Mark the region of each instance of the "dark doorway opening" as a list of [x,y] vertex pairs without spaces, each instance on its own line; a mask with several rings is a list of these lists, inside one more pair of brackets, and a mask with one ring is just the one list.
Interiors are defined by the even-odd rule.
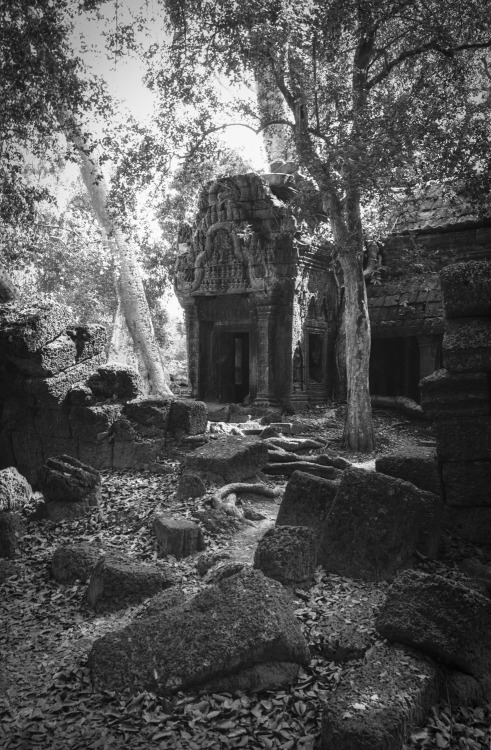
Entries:
[[240,403],[249,394],[249,332],[236,332],[222,331],[219,336],[218,369],[218,381],[219,401],[224,402]]
[[393,338],[378,338],[372,339],[371,346],[370,369],[370,392],[375,395],[398,396],[405,396],[419,402],[420,359],[418,343],[416,337],[395,337]]

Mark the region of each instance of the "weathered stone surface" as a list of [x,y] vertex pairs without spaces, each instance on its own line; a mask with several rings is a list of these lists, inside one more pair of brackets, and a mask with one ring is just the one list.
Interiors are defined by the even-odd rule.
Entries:
[[80,461],[93,467],[98,470],[110,469],[119,467],[113,466],[113,444],[105,438],[97,443],[92,443],[78,442],[78,457]]
[[71,501],[54,501],[45,503],[45,508],[46,518],[51,521],[57,523],[67,520],[68,522],[82,518],[90,512],[90,508],[89,504],[86,500],[76,501],[69,500]]
[[442,528],[464,540],[472,542],[479,545],[488,545],[491,537],[491,505],[485,506],[462,506],[458,507],[445,505],[443,509],[442,520]]
[[153,526],[157,541],[157,552],[159,557],[163,557],[171,555],[178,559],[188,556],[196,552],[204,550],[204,543],[200,527],[192,521],[181,518],[175,518],[169,515],[160,514],[155,516]]
[[72,457],[66,455],[48,458],[40,472],[39,481],[43,494],[47,503],[54,502],[78,502],[85,501],[90,506],[97,506],[101,496],[101,477],[98,471]]
[[31,354],[37,351],[54,339],[65,329],[68,316],[68,311],[66,307],[50,300],[42,302],[34,302],[28,305],[18,304],[14,302],[0,306],[0,351],[8,360],[11,356],[27,360]]
[[123,408],[123,414],[131,420],[139,425],[156,430],[165,435],[167,431],[172,402],[168,399],[147,397],[142,397],[126,403]]
[[230,436],[225,436],[199,448],[186,456],[184,463],[185,470],[198,473],[202,476],[213,478],[221,478],[227,483],[244,480],[256,475],[268,461],[268,448],[266,444],[253,438]]
[[486,373],[473,372],[465,373],[451,373],[445,369],[440,369],[420,381],[421,405],[425,413],[432,419],[442,420],[463,417],[485,416],[491,414],[491,391],[490,376]]
[[436,669],[426,661],[402,650],[379,643],[373,649],[365,661],[352,669],[349,680],[344,681],[334,690],[327,694],[321,728],[321,747],[325,750],[395,750],[400,750],[412,731],[424,723],[429,710],[438,700],[438,682]]
[[0,510],[0,558],[15,558],[18,548],[19,542],[24,530],[24,525],[21,517],[14,511]]
[[302,526],[276,526],[266,532],[260,540],[256,549],[254,559],[254,567],[260,570],[267,576],[274,579],[287,586],[302,585],[310,583],[313,579],[317,563],[317,533],[313,528]]
[[195,511],[194,515],[198,520],[201,526],[207,531],[212,534],[230,534],[236,531],[240,528],[241,522],[239,518],[228,513],[222,508],[215,509],[211,508]]
[[167,612],[174,607],[184,604],[187,598],[182,589],[181,589],[176,586],[160,591],[160,592],[146,601],[144,605],[144,609],[140,615],[141,618],[145,618],[157,616]]
[[66,330],[66,334],[74,341],[76,348],[76,357],[78,362],[91,358],[97,355],[105,355],[105,351],[107,340],[107,333],[105,327],[99,324],[88,324],[83,326],[75,325],[69,326]]
[[491,461],[454,461],[443,463],[442,469],[446,503],[451,506],[491,506]]
[[190,435],[197,435],[205,432],[207,424],[208,414],[206,406],[203,401],[183,400],[174,400],[172,403],[169,417],[168,428],[171,433],[184,433]]
[[447,369],[454,372],[491,372],[491,317],[489,318],[468,318],[450,319],[446,321],[443,343],[443,354],[444,364]]
[[237,561],[224,561],[218,563],[209,570],[204,577],[204,582],[208,584],[216,584],[232,576],[237,574],[245,568],[247,564]]
[[423,490],[433,493],[439,497],[442,493],[442,482],[439,465],[434,450],[421,448],[406,452],[396,453],[377,458],[375,462],[376,471],[384,474],[402,479],[411,483]]
[[382,580],[393,575],[408,565],[416,549],[432,557],[436,555],[438,543],[439,498],[416,487],[408,482],[379,473],[356,468],[345,470],[334,502],[328,517],[323,526],[319,544],[318,561],[327,571],[365,580]]
[[296,470],[292,475],[286,487],[276,520],[276,526],[303,526],[312,527],[319,536],[326,516],[330,509],[339,486],[339,481],[329,480]]
[[98,612],[109,612],[142,602],[145,598],[153,596],[161,590],[174,585],[175,581],[171,568],[137,562],[125,555],[117,553],[108,553],[99,560],[92,573],[87,591],[85,595],[85,600],[88,606]]
[[89,543],[79,543],[71,545],[63,545],[57,548],[53,554],[51,565],[51,570],[53,578],[59,582],[68,584],[72,583],[77,579],[83,582],[87,582],[100,557],[104,552],[102,548]]
[[8,559],[0,559],[0,585],[10,578],[14,576],[19,575],[21,570],[20,567],[10,560]]
[[440,461],[491,461],[491,416],[486,417],[480,417],[449,419],[434,422],[434,432],[437,443],[437,454]]
[[485,705],[491,701],[491,674],[478,678],[460,671],[444,668],[441,671],[441,693],[444,698],[450,705],[458,707],[465,706],[472,707]]
[[480,316],[491,316],[491,261],[481,260],[483,261],[471,261],[452,264],[445,267],[440,271],[440,278],[443,296],[445,314],[447,318],[471,317]]
[[96,398],[89,386],[83,383],[75,383],[70,389],[67,395],[67,400],[71,406],[90,406],[96,404]]
[[115,439],[113,444],[112,465],[114,469],[149,469],[151,465],[155,463],[166,456],[166,438],[156,438],[148,440],[137,439],[130,441],[121,441]]
[[103,365],[97,368],[97,372],[93,373],[87,380],[87,384],[98,398],[105,399],[116,398],[122,400],[132,400],[138,397],[142,390],[140,377],[137,371],[127,366],[113,363]]
[[231,557],[229,552],[222,550],[206,552],[200,554],[196,561],[196,569],[199,575],[203,576],[212,568],[219,563],[226,561],[230,561]]
[[206,492],[206,487],[202,479],[196,474],[189,472],[185,472],[180,476],[177,492],[177,497],[180,499],[195,498],[202,497]]
[[491,600],[459,582],[437,575],[427,574],[420,571],[410,570],[401,574],[389,588],[385,603],[382,607],[375,624],[377,631],[388,640],[408,645],[450,666],[476,676],[491,672]]
[[69,416],[67,411],[59,407],[55,408],[49,408],[39,407],[32,410],[33,419],[35,432],[40,436],[46,456],[50,454],[46,452],[44,437],[50,437],[69,441],[71,437],[71,433]]
[[9,467],[0,471],[0,510],[7,510],[9,511],[21,509],[30,499],[32,494],[32,490],[30,485],[24,477],[13,467]]
[[21,389],[25,396],[30,396],[35,401],[36,405],[55,408],[63,404],[68,393],[74,384],[84,380],[100,365],[104,364],[105,358],[105,354],[100,354],[90,359],[83,361],[78,364],[63,371],[49,378],[27,378],[20,382]]
[[35,351],[30,353],[28,357],[23,358],[10,355],[10,360],[15,364],[17,369],[23,374],[33,377],[41,377],[46,378],[54,375],[73,366],[77,363],[76,358],[76,347],[74,341],[63,332],[54,339]]
[[121,411],[121,405],[117,404],[104,404],[96,406],[72,406],[69,413],[69,420],[71,429],[71,433],[74,438],[83,442],[98,442],[106,436],[114,422],[119,418]]
[[151,690],[161,694],[171,694],[179,690],[202,689],[207,691],[273,688],[292,680],[300,665],[306,665],[309,659],[308,648],[292,609],[289,597],[278,583],[266,578],[260,572],[246,568],[240,573],[202,591],[186,603],[154,617],[144,618],[119,631],[110,633],[95,641],[89,656],[92,679],[96,689],[129,689],[135,692]]

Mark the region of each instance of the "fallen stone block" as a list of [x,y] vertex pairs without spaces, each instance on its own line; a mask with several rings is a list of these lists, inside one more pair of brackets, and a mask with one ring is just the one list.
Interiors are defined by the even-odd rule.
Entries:
[[331,507],[339,487],[339,481],[320,478],[305,472],[295,471],[292,475],[286,487],[276,520],[276,526],[304,526],[313,528],[319,536],[324,520]]
[[94,642],[89,657],[92,681],[96,690],[130,690],[136,694],[147,689],[163,696],[183,690],[203,690],[207,692],[272,689],[291,682],[301,665],[305,666],[309,660],[308,648],[292,609],[290,598],[278,583],[249,568],[244,568],[241,572],[203,590],[186,603],[152,617],[145,617],[118,631],[109,633]]
[[77,362],[92,358],[97,355],[105,355],[107,340],[107,333],[105,327],[99,324],[88,324],[83,326],[75,325],[67,327],[66,334],[74,341],[76,349],[76,356]]
[[442,528],[449,533],[462,539],[480,545],[489,545],[491,522],[491,505],[485,506],[451,506],[445,505],[443,509],[442,518]]
[[114,398],[128,401],[136,398],[142,393],[142,385],[140,377],[137,371],[127,366],[113,363],[114,364],[105,364],[97,368],[97,371],[90,376],[86,382],[98,399],[109,399]]
[[103,548],[87,543],[79,543],[71,545],[63,545],[55,550],[51,562],[51,572],[54,579],[60,583],[69,584],[79,580],[85,583],[88,581],[98,561],[104,553]]
[[203,496],[206,492],[206,487],[202,479],[196,474],[189,472],[185,472],[180,476],[177,492],[177,496],[179,499],[198,498]]
[[318,562],[326,571],[350,577],[368,580],[385,580],[409,565],[416,550],[435,558],[438,549],[440,514],[440,499],[431,493],[426,492],[407,482],[381,473],[352,468],[344,471],[340,486],[322,529],[319,545]]
[[89,506],[97,506],[101,496],[101,477],[98,471],[70,456],[61,455],[53,458],[48,458],[40,472],[39,481],[43,494],[47,503],[54,502],[75,502],[86,501]]
[[440,668],[441,691],[441,695],[451,706],[460,707],[473,707],[485,705],[491,701],[491,674],[478,678],[460,671],[447,668]]
[[446,503],[451,506],[491,506],[491,460],[486,461],[450,461],[443,463],[442,468]]
[[196,560],[196,569],[198,574],[203,577],[208,571],[219,563],[232,560],[230,552],[218,550],[220,551],[203,552]]
[[176,400],[171,403],[168,425],[169,433],[178,434],[197,435],[206,432],[208,416],[206,405],[202,401],[186,400]]
[[486,260],[455,263],[444,267],[440,272],[440,279],[442,290],[445,313],[446,319],[453,318],[468,317],[491,316],[491,262]]
[[204,578],[204,582],[208,584],[216,584],[232,576],[237,574],[243,570],[246,564],[238,561],[224,561],[218,563],[205,574]]
[[91,506],[89,504],[85,499],[81,501],[70,501],[66,502],[62,501],[53,501],[45,503],[45,515],[48,520],[57,523],[64,521],[74,521],[85,517],[90,511]]
[[178,559],[189,556],[204,549],[204,543],[200,527],[192,521],[180,518],[175,518],[169,515],[160,514],[155,516],[153,523],[153,529],[155,533],[157,541],[157,553],[159,557],[163,557],[171,555]]
[[85,597],[86,604],[92,609],[99,613],[110,612],[140,603],[146,598],[153,596],[163,589],[169,588],[175,584],[175,579],[170,567],[166,567],[137,562],[127,556],[120,553],[109,553],[100,559],[93,570]]
[[307,585],[313,581],[315,571],[317,563],[317,534],[314,529],[304,526],[276,526],[266,532],[260,540],[256,549],[254,559],[254,568],[261,570],[267,577],[272,578],[287,586]]
[[35,351],[29,353],[29,357],[23,358],[10,355],[9,359],[13,362],[20,373],[32,377],[48,378],[77,364],[76,353],[77,355],[76,347],[74,341],[63,332],[54,339]]
[[21,475],[15,467],[9,467],[4,469],[0,470],[0,510],[6,510],[8,511],[19,510],[30,501],[32,490],[30,485],[23,475]]
[[491,672],[491,600],[458,581],[414,570],[408,570],[400,575],[389,588],[386,600],[375,622],[377,631],[390,641],[408,645],[447,665],[478,677]]
[[443,353],[444,367],[453,372],[491,372],[491,317],[489,318],[468,318],[450,319],[446,321],[443,343]]
[[93,372],[95,368],[104,363],[105,359],[105,354],[101,354],[89,359],[81,362],[49,378],[26,378],[20,382],[20,386],[25,396],[31,397],[37,406],[42,406],[48,408],[56,408],[64,404],[67,395],[74,384],[84,380]]
[[18,552],[19,543],[24,531],[24,524],[20,515],[14,511],[4,510],[0,510],[0,558],[14,558]]
[[187,598],[182,589],[178,588],[177,585],[159,592],[144,603],[144,609],[139,616],[141,618],[147,618],[157,616],[167,612],[174,607],[184,604]]
[[148,428],[152,428],[157,436],[165,435],[168,429],[169,417],[171,411],[172,401],[168,399],[148,397],[142,397],[126,403],[123,407],[123,414],[130,420],[141,426]]
[[229,483],[248,479],[256,475],[268,461],[268,447],[264,442],[248,437],[225,436],[198,448],[186,456],[184,463],[185,471],[197,473],[204,478],[208,478]]
[[11,357],[26,359],[59,336],[65,329],[68,317],[68,308],[52,300],[40,302],[34,302],[28,305],[13,302],[0,306],[0,352],[7,360]]
[[105,404],[94,406],[72,406],[69,413],[69,420],[72,437],[78,440],[87,443],[98,443],[108,434],[116,420],[120,417],[121,411],[121,405],[117,404]]
[[448,419],[434,422],[434,432],[437,443],[437,454],[440,461],[458,461],[462,462],[473,461],[491,461],[491,417],[474,416],[468,418]]
[[147,470],[166,455],[166,438],[159,438],[157,439],[145,440],[137,439],[133,441],[120,441],[115,439],[113,444],[112,461],[112,465],[114,469],[133,469],[137,470],[142,469]]
[[100,470],[109,470],[117,467],[113,465],[113,443],[105,437],[102,441],[95,443],[78,442],[78,457],[80,461],[91,466],[95,469]]
[[440,369],[420,381],[421,404],[424,412],[430,419],[441,420],[463,417],[485,416],[491,414],[491,388],[490,377],[487,373],[473,372],[451,373],[445,369]]
[[330,750],[401,750],[411,733],[425,722],[431,706],[438,702],[439,697],[437,672],[435,667],[422,658],[380,643],[373,647],[364,662],[351,669],[349,679],[342,681],[336,689],[326,694],[326,704],[322,715],[321,736],[321,749]]
[[375,465],[376,471],[384,474],[402,479],[411,483],[423,490],[433,493],[438,496],[442,496],[442,480],[439,465],[433,449],[416,448],[406,452],[396,453],[376,458]]

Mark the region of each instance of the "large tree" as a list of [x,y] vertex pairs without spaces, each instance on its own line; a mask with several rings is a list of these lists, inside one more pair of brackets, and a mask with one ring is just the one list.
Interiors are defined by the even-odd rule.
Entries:
[[[195,104],[195,143],[202,143],[207,133],[224,126],[224,113],[216,120],[216,99],[210,94],[213,74],[237,90],[237,97],[227,105],[238,114],[234,118],[255,129],[283,126],[290,130],[299,164],[316,181],[329,222],[343,278],[346,306],[345,314],[348,403],[345,437],[350,449],[371,450],[374,444],[368,380],[370,345],[370,329],[363,266],[364,251],[368,235],[364,212],[376,205],[385,207],[395,188],[414,191],[432,179],[477,180],[482,191],[489,181],[489,98],[483,95],[483,68],[491,41],[491,13],[487,0],[310,0],[302,4],[289,0],[249,0],[245,4],[230,0],[161,0],[168,14],[173,41],[160,48],[154,43],[146,58],[152,60],[148,83],[160,93],[164,112],[178,111],[184,101],[189,122]],[[241,86],[257,82],[263,101],[257,110],[241,96]],[[271,102],[280,100],[286,116],[278,109],[268,121],[269,103],[263,99],[269,87],[273,87]]]

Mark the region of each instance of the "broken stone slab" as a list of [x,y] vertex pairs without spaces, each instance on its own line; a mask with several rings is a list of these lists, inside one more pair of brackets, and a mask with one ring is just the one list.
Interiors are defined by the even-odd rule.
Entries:
[[491,600],[458,581],[435,574],[429,574],[409,569],[397,577],[388,590],[386,600],[380,611],[375,623],[377,631],[390,641],[404,644],[416,649],[442,662],[448,666],[478,677],[491,672]]
[[14,511],[4,510],[0,510],[0,558],[7,558],[11,559],[16,557],[19,545],[19,541],[23,535],[24,531],[24,522],[20,515]]
[[408,482],[376,472],[352,467],[344,471],[337,494],[322,528],[319,545],[318,562],[326,571],[350,577],[376,581],[387,579],[409,565],[416,550],[430,557],[435,557],[438,549],[440,517],[440,499]]
[[72,406],[69,413],[69,423],[71,431],[71,435],[77,440],[84,442],[91,442],[98,443],[108,434],[112,426],[120,416],[121,412],[121,404],[104,404],[93,406]]
[[72,386],[67,394],[67,402],[72,406],[93,406],[96,402],[96,398],[89,386],[84,383],[77,383]]
[[483,676],[479,678],[474,677],[461,671],[447,668],[441,668],[441,693],[444,698],[451,706],[462,707],[473,707],[485,705],[491,701],[491,675]]
[[308,647],[292,609],[291,600],[280,584],[249,568],[244,568],[241,572],[203,590],[186,603],[152,617],[143,618],[118,631],[109,633],[94,642],[89,657],[92,681],[96,690],[129,690],[134,693],[150,690],[160,695],[172,694],[182,690],[203,690],[207,692],[272,689],[292,682],[300,665],[305,666],[309,660]]
[[442,289],[445,314],[446,318],[491,316],[491,262],[486,260],[455,263],[444,267],[440,272],[440,280]]
[[166,456],[166,438],[160,438],[156,439],[126,441],[114,440],[112,454],[112,467],[115,469],[123,469],[148,470]]
[[196,449],[185,457],[184,464],[185,471],[197,473],[204,478],[208,478],[219,482],[229,483],[248,479],[256,475],[268,462],[268,449],[265,443],[250,437],[227,436],[216,440]]
[[42,347],[31,353],[25,358],[12,355],[9,356],[10,361],[14,363],[18,371],[24,375],[35,377],[48,378],[77,364],[77,352],[75,342],[64,332],[58,335],[54,340],[50,341]]
[[57,338],[65,330],[69,315],[67,307],[52,300],[39,302],[34,302],[27,305],[14,302],[0,306],[0,354],[7,359],[11,357],[29,360],[29,356]]
[[202,577],[212,568],[219,563],[231,560],[231,553],[220,549],[219,551],[204,552],[196,559],[196,569],[198,574]]
[[137,398],[142,393],[142,383],[138,372],[134,369],[125,365],[113,363],[111,364],[105,364],[97,368],[97,371],[91,375],[86,382],[96,397],[103,400],[114,398],[127,401]]
[[63,405],[71,388],[74,384],[84,380],[93,373],[94,369],[103,364],[105,360],[105,354],[99,354],[92,358],[79,363],[49,378],[26,378],[18,383],[25,397],[30,397],[35,405],[50,408],[56,408]]
[[101,475],[97,470],[68,455],[61,455],[56,457],[48,458],[39,473],[39,483],[47,504],[54,502],[85,502],[90,506],[97,506],[101,497]]
[[349,679],[343,680],[336,689],[326,694],[326,703],[322,717],[320,746],[325,750],[402,750],[404,744],[415,729],[424,724],[431,706],[438,702],[439,694],[437,669],[426,660],[397,648],[378,643],[368,653],[364,662],[351,668]]
[[261,570],[267,577],[272,578],[286,586],[309,585],[313,580],[317,562],[317,551],[318,541],[316,531],[312,528],[304,526],[277,526],[268,530],[259,541],[254,556],[254,568]]
[[330,509],[339,488],[339,481],[328,480],[305,472],[295,471],[289,480],[276,519],[276,526],[306,526],[315,529],[317,535],[320,535],[323,523]]
[[95,355],[105,354],[107,341],[107,333],[105,327],[99,324],[87,324],[85,325],[72,325],[66,328],[66,334],[74,341],[76,349],[76,358],[78,362],[93,358]]
[[51,572],[54,579],[60,583],[66,584],[70,584],[78,580],[84,583],[88,581],[98,561],[105,552],[102,548],[89,543],[80,543],[69,545],[62,545],[55,550],[51,561]]
[[384,474],[402,479],[411,483],[423,490],[433,493],[438,496],[442,496],[442,480],[439,465],[434,450],[422,448],[413,448],[407,451],[399,452],[376,458],[375,465],[376,471]]
[[140,618],[145,618],[157,616],[167,612],[174,607],[184,604],[187,598],[182,589],[181,589],[176,586],[161,591],[153,596],[144,603],[144,609],[139,615]]
[[177,400],[177,399],[172,402],[169,416],[168,429],[170,433],[177,434],[198,435],[206,432],[207,422],[208,417],[206,405],[202,401],[186,400]]
[[438,420],[434,422],[434,432],[437,443],[437,454],[440,461],[491,461],[491,416],[474,416],[468,418],[462,417],[455,419]]
[[448,461],[442,464],[442,469],[446,503],[450,506],[491,506],[491,460],[485,461]]
[[111,552],[102,557],[96,565],[91,575],[89,585],[85,595],[85,602],[89,607],[99,613],[112,612],[133,605],[141,603],[144,599],[155,595],[163,589],[169,588],[175,584],[175,579],[170,566],[156,565],[141,563],[121,553]]
[[180,518],[176,518],[166,514],[160,514],[155,516],[153,523],[153,528],[157,541],[157,551],[158,557],[163,557],[171,555],[177,559],[181,559],[204,549],[204,542],[200,527],[194,522],[187,519]]
[[30,485],[23,475],[21,475],[15,467],[10,467],[0,470],[0,510],[6,510],[8,511],[19,510],[25,506],[30,500],[32,493],[32,489]]
[[172,401],[168,399],[151,397],[140,397],[140,398],[127,402],[123,407],[122,413],[130,420],[138,425],[156,430],[159,434],[167,432],[170,412],[172,407]]
[[491,317],[489,318],[460,318],[450,319],[446,321],[443,343],[443,357],[444,365],[450,372],[491,372]]
[[452,373],[445,369],[440,369],[420,381],[421,404],[424,411],[430,419],[441,420],[463,417],[486,416],[491,413],[491,384],[488,373],[472,372]]
[[198,498],[204,496],[206,492],[206,487],[203,481],[199,475],[191,472],[185,472],[180,476],[177,492],[177,498],[179,499]]
[[222,561],[213,566],[204,576],[204,582],[208,584],[215,584],[238,573],[246,567],[246,564],[238,561]]

